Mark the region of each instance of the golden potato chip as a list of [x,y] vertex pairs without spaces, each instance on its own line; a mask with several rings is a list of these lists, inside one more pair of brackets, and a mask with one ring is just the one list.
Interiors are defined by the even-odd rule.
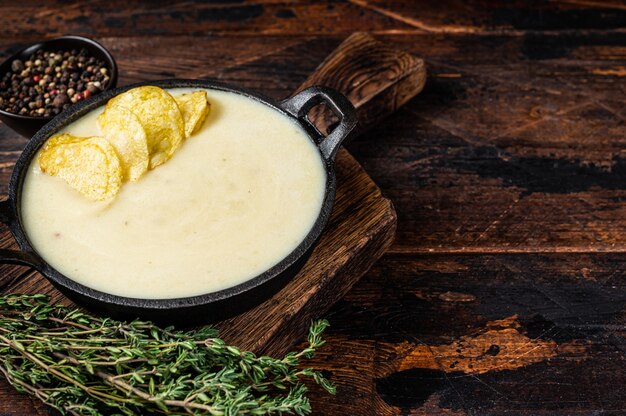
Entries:
[[106,107],[120,106],[128,109],[136,115],[141,123],[146,133],[148,149],[150,156],[150,168],[153,168],[167,161],[181,144],[184,138],[184,122],[180,111],[173,97],[163,89],[155,86],[145,86],[134,88],[111,99]]
[[[63,155],[58,151],[62,149],[61,145],[66,145],[83,141],[86,137],[78,137],[65,133],[50,138],[46,141],[39,156],[40,166],[43,171],[51,175],[56,175],[61,167],[55,160]],[[44,170],[44,164],[46,167]]]
[[132,181],[136,181],[147,171],[149,164],[149,156],[146,133],[142,125],[137,117],[134,113],[121,106],[112,106],[106,108],[104,112],[98,117],[98,124],[106,139],[112,144],[116,151],[123,169],[123,178]]
[[65,180],[71,187],[90,199],[100,201],[110,199],[118,193],[121,186],[122,172],[118,157],[113,146],[105,139],[101,137],[94,137],[82,138],[63,135],[51,138],[39,155],[40,168],[45,173],[58,176]]
[[77,137],[66,133],[65,133],[49,138],[45,143],[42,152],[45,152],[49,148],[56,146],[60,144],[67,144],[76,142],[84,140],[84,137]]
[[174,97],[175,100],[182,114],[185,126],[185,136],[188,137],[198,131],[202,126],[210,111],[210,105],[206,91],[196,91],[189,94],[184,94]]

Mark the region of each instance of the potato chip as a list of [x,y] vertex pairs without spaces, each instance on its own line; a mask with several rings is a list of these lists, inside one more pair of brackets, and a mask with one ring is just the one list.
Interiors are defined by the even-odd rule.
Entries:
[[129,110],[120,106],[108,107],[98,118],[98,124],[105,137],[113,146],[119,157],[123,172],[123,178],[132,181],[136,181],[147,171],[149,164],[149,156],[146,133],[141,123],[135,114]]
[[120,190],[122,178],[122,171],[118,157],[112,144],[102,137],[95,137],[81,138],[68,135],[62,135],[51,138],[39,155],[40,168],[45,173],[58,176],[65,180],[70,186],[88,198],[97,201],[107,200],[115,196]]
[[150,156],[150,169],[158,166],[169,159],[181,144],[184,138],[184,122],[180,111],[173,97],[163,89],[155,86],[145,86],[134,88],[111,99],[106,107],[120,106],[128,109],[134,113],[141,123],[146,133],[148,149]]
[[64,133],[59,135],[51,137],[45,143],[42,152],[45,152],[49,148],[56,146],[60,144],[67,144],[76,142],[84,140],[84,137],[77,137],[66,133]]
[[183,116],[185,127],[185,136],[188,137],[197,132],[202,126],[210,111],[210,105],[206,91],[196,91],[189,94],[184,94],[174,97],[175,100]]
[[[59,134],[61,135],[54,136],[48,139],[45,143],[39,156],[40,166],[43,171],[51,175],[56,175],[62,166],[55,161],[63,155],[58,151],[63,148],[60,146],[80,142],[86,139],[83,137],[78,137],[67,134]],[[46,168],[44,170],[44,164]]]

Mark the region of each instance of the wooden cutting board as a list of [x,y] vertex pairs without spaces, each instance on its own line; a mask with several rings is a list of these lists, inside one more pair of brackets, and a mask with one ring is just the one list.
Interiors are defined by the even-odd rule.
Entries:
[[[348,152],[342,149],[338,154],[336,166],[338,186],[335,207],[329,224],[318,245],[302,271],[276,295],[253,309],[217,324],[222,336],[228,342],[259,353],[275,355],[283,354],[304,337],[311,320],[319,317],[344,295],[386,250],[393,241],[396,225],[396,216],[392,203],[384,197],[373,181]],[[360,132],[378,122],[418,93],[423,87],[426,75],[423,61],[409,54],[395,50],[363,33],[356,33],[343,42],[315,71],[299,89],[314,85],[330,86],[344,93],[358,109]],[[53,300],[72,304],[37,272],[16,266],[2,266],[0,273],[0,287],[3,293],[46,293],[51,295]],[[318,106],[308,115],[322,131],[327,131],[334,122],[332,115]],[[3,381],[0,385],[0,413],[10,408],[3,405],[15,392]],[[6,229],[0,235],[0,247],[12,247],[12,238]]]

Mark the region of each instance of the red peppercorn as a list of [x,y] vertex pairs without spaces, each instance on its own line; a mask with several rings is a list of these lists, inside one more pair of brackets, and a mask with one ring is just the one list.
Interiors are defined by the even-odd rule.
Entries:
[[77,92],[74,96],[74,98],[78,101],[84,98],[83,95],[84,94],[78,93]]
[[35,82],[39,82],[41,78],[39,75],[34,75],[33,77],[33,81]]
[[50,95],[56,95],[58,94],[58,90],[56,89],[54,89],[50,91]]
[[91,92],[89,90],[85,90],[82,94],[83,98],[87,99],[88,98],[91,96]]

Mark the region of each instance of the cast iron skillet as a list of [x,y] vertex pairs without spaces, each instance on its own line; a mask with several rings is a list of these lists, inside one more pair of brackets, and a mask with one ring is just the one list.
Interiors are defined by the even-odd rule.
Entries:
[[[281,102],[275,102],[258,94],[213,81],[203,80],[164,80],[160,81],[135,84],[106,91],[73,106],[56,117],[33,136],[16,162],[10,181],[7,200],[0,202],[0,221],[8,225],[21,250],[0,250],[0,263],[21,264],[31,266],[40,272],[62,292],[77,303],[94,311],[119,318],[143,318],[161,322],[186,323],[210,322],[230,316],[252,307],[273,295],[296,274],[305,263],[328,221],[334,201],[336,185],[333,165],[336,153],[341,143],[356,125],[356,114],[353,106],[343,95],[331,89],[323,87],[310,87]],[[26,172],[36,153],[46,140],[61,129],[92,110],[104,104],[115,95],[140,85],[154,85],[164,88],[207,88],[236,93],[262,103],[285,115],[301,125],[318,148],[324,161],[327,178],[324,200],[316,222],[308,234],[295,250],[269,270],[245,282],[227,289],[192,297],[169,299],[146,299],[122,297],[94,290],[72,280],[57,271],[44,260],[31,245],[22,225],[21,214],[21,191]],[[330,107],[340,121],[331,133],[325,137],[308,121],[307,114],[312,107],[321,103]]]

